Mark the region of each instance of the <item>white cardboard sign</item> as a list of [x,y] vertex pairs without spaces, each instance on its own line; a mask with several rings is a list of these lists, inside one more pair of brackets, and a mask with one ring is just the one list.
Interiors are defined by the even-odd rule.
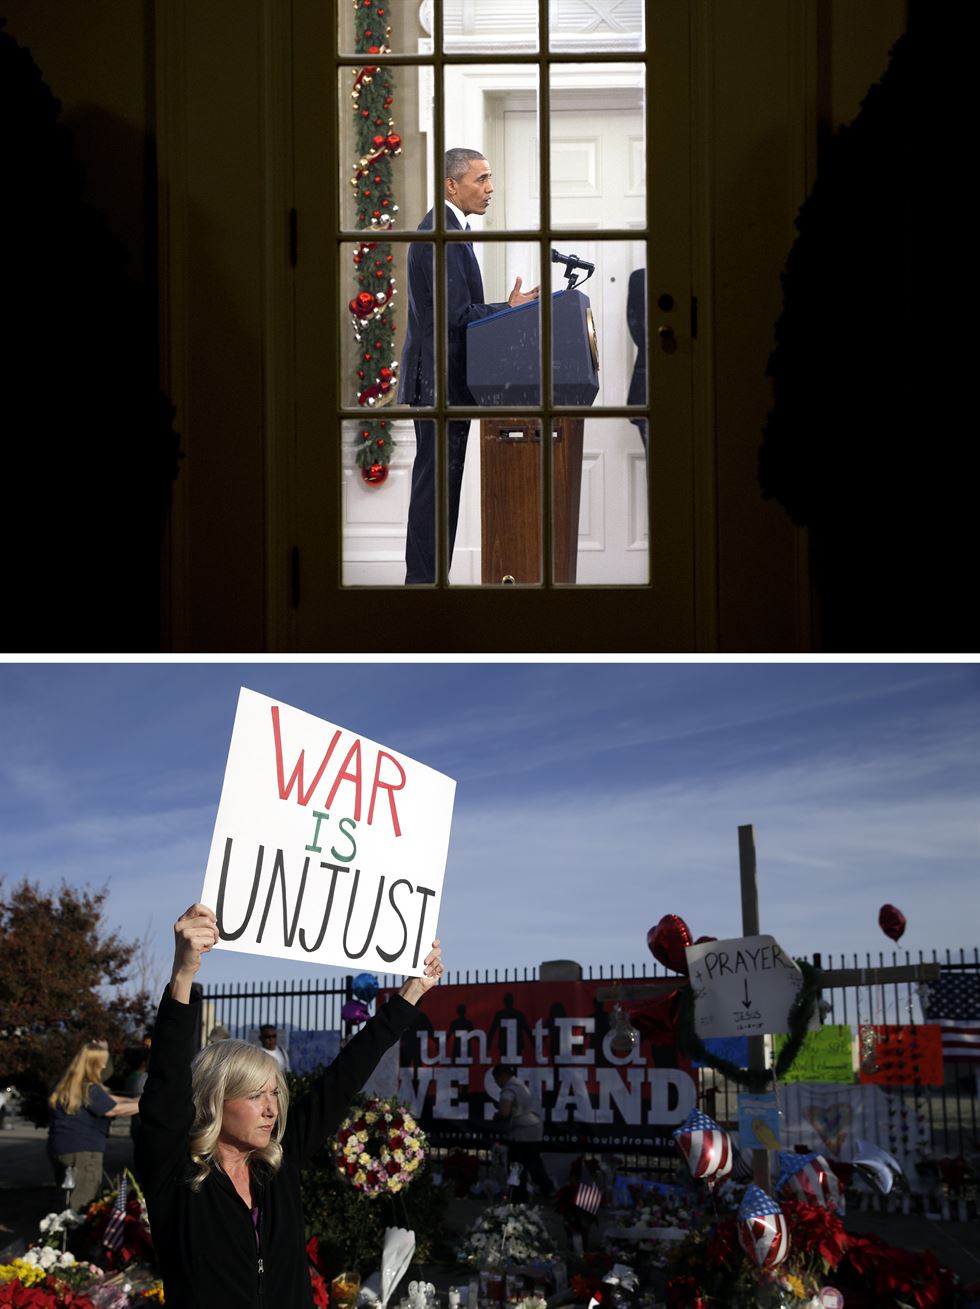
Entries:
[[702,1038],[787,1032],[789,1011],[803,983],[802,973],[795,961],[784,953],[772,936],[756,936],[713,941],[687,947],[685,952],[695,999],[695,1031]]
[[221,948],[293,960],[418,976],[436,930],[451,827],[455,781],[400,753],[304,712],[244,688],[240,693],[201,899],[217,913]]

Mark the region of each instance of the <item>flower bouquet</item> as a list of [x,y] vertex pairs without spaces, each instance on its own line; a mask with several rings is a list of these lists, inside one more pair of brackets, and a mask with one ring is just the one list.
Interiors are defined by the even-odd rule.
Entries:
[[829,1302],[824,1293],[837,1291],[847,1309],[951,1309],[959,1303],[957,1278],[930,1253],[895,1249],[877,1237],[847,1233],[840,1218],[824,1207],[799,1201],[783,1201],[780,1206],[788,1229],[788,1251],[784,1260],[771,1268],[756,1267],[740,1248],[737,1217],[727,1214],[708,1228],[695,1228],[668,1256],[667,1309],[757,1309],[761,1306],[790,1306],[815,1309]]
[[343,1122],[331,1147],[337,1171],[350,1185],[370,1196],[399,1192],[410,1184],[418,1174],[426,1156],[427,1137],[415,1120],[397,1100],[371,1096],[357,1097],[354,1110]]
[[523,1265],[557,1258],[553,1243],[537,1208],[516,1204],[504,1203],[487,1208],[464,1238],[457,1250],[457,1256],[461,1263],[478,1269],[500,1269],[507,1265]]

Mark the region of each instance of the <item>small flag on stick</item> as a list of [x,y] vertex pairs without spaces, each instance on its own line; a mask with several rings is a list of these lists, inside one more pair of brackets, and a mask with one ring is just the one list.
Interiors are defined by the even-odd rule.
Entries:
[[128,1189],[126,1176],[124,1172],[121,1176],[116,1198],[102,1238],[102,1243],[105,1248],[111,1250],[117,1250],[122,1246],[124,1231]]
[[593,1183],[582,1181],[577,1188],[575,1202],[576,1206],[594,1215],[600,1208],[602,1196],[599,1187]]

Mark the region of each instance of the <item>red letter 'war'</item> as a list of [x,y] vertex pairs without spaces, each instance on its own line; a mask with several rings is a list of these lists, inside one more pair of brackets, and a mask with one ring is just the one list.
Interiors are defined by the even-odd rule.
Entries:
[[304,793],[303,778],[303,768],[305,751],[301,750],[288,782],[285,782],[285,776],[280,729],[279,707],[275,704],[271,709],[275,747],[278,783],[280,799],[287,800],[296,784],[297,788],[297,803],[304,806],[308,804],[324,772],[341,734],[339,730],[335,732],[316,774],[308,789]]
[[[387,790],[393,825],[394,834],[399,837],[401,833],[395,802],[394,792],[403,788],[406,783],[405,773],[397,759],[383,751],[379,750],[376,765],[367,820],[368,825],[372,824],[378,789]],[[388,759],[397,769],[400,780],[396,782],[381,781],[382,759]]]

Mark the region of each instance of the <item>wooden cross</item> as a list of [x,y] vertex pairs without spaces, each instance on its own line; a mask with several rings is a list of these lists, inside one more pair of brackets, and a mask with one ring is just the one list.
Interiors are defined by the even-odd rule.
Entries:
[[[941,977],[939,963],[921,963],[888,967],[840,969],[821,971],[819,979],[822,990],[854,986],[868,986],[906,981],[935,982]],[[757,885],[754,825],[740,825],[738,835],[743,935],[747,937],[760,935],[759,901]],[[667,990],[674,990],[690,984],[688,977],[678,976],[598,989],[597,999],[640,1001],[653,999]],[[766,1191],[771,1191],[771,1166],[769,1150],[755,1148],[752,1152],[753,1180]],[[748,1052],[749,1070],[765,1071],[765,1035],[748,1036]]]

